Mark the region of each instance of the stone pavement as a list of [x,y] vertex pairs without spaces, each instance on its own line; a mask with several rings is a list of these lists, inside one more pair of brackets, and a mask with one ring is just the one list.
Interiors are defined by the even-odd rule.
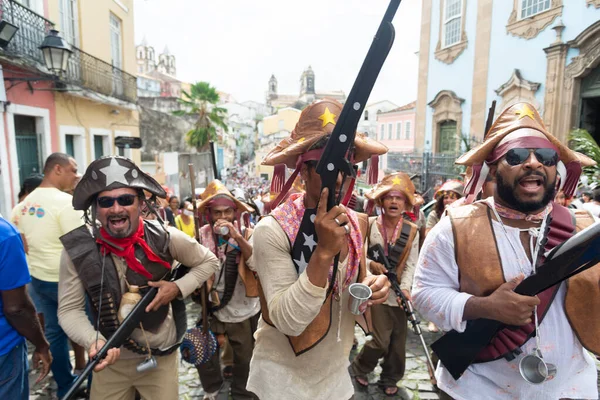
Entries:
[[[409,326],[407,337],[407,353],[406,370],[404,379],[398,383],[400,389],[395,397],[387,397],[376,383],[382,370],[379,366],[369,376],[369,388],[362,388],[355,383],[355,391],[354,400],[410,399],[414,400],[439,399],[429,379],[426,364],[426,359],[419,339]],[[201,400],[204,395],[195,367],[180,360],[179,365],[179,400]],[[30,400],[51,400],[56,399],[56,387],[51,375],[37,385],[33,385],[38,374],[34,371],[30,371]],[[193,326],[200,311],[200,306],[190,302],[188,306],[188,327]],[[438,338],[440,333],[434,334],[426,330],[427,323],[422,321],[421,325],[426,343],[430,344]],[[366,339],[361,329],[357,327],[355,335],[359,343],[358,348],[351,353],[350,359],[354,358],[364,343]],[[230,382],[226,381],[218,400],[227,400],[232,398],[228,395]],[[32,349],[30,347],[30,358]]]

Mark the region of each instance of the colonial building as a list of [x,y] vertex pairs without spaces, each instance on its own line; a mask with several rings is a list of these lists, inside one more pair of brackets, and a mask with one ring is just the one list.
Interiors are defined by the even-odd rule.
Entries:
[[140,45],[136,46],[136,59],[138,79],[138,95],[141,97],[171,97],[178,98],[182,95],[181,91],[184,83],[176,78],[176,60],[175,56],[171,54],[167,46],[157,58],[154,48],[148,45],[147,41],[144,37]]
[[419,60],[419,80],[416,110],[416,145],[417,149],[439,153],[459,151],[460,139],[481,142],[488,110],[493,100],[497,101],[496,114],[514,102],[527,101],[537,106],[550,131],[564,142],[573,128],[586,128],[599,140],[600,134],[600,0],[423,0]]
[[366,134],[372,139],[376,140],[378,136],[378,121],[377,123],[378,114],[392,110],[399,107],[393,102],[386,100],[385,100],[367,104],[364,110],[363,115],[357,127],[358,131]]
[[386,112],[382,112],[377,115],[378,136],[377,139],[388,147],[388,152],[381,157],[380,165],[380,169],[382,176],[386,171],[390,172],[397,172],[399,166],[393,161],[399,156],[404,153],[408,153],[414,150],[415,135],[414,131],[415,121],[415,101],[405,105]]
[[276,144],[283,139],[290,136],[290,134],[295,127],[300,117],[301,111],[295,108],[287,107],[278,110],[276,114],[266,117],[262,121],[262,129],[263,133],[259,140],[259,145],[256,151],[255,159],[256,175],[270,180],[273,172],[273,167],[260,165],[263,159]]
[[[74,156],[82,171],[93,160],[103,155],[118,153],[113,140],[118,136],[138,136],[137,96],[135,78],[131,73],[136,71],[133,44],[133,0],[108,1],[54,0],[1,0],[0,5],[1,19],[17,28],[16,34],[0,47],[0,64],[3,70],[0,93],[0,143],[0,212],[6,215],[15,204],[21,183],[31,172],[40,172],[48,155],[58,150]],[[40,46],[52,29],[58,30],[72,52],[63,72],[52,72],[47,68]],[[139,151],[128,149],[123,153],[139,162]]]
[[278,91],[278,81],[273,74],[268,83],[268,90],[266,96],[266,104],[271,107],[274,111],[281,108],[290,107],[301,108],[317,99],[328,98],[336,99],[341,102],[345,102],[346,96],[342,90],[326,92],[317,92],[315,89],[315,75],[310,65],[307,69],[302,72],[300,79],[300,89],[299,94],[280,94]]

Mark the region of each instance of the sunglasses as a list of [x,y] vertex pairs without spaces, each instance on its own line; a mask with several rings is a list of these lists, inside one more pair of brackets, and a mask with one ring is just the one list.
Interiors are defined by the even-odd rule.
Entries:
[[119,205],[124,207],[133,205],[137,196],[132,194],[124,194],[117,197],[112,197],[106,196],[98,197],[97,203],[100,208],[109,208],[113,206],[116,200]]
[[511,149],[506,153],[505,158],[507,163],[512,166],[516,166],[524,163],[530,157],[531,151],[540,163],[547,167],[554,166],[558,163],[559,158],[558,154],[554,149],[546,148],[531,149],[523,148],[514,148],[516,149]]

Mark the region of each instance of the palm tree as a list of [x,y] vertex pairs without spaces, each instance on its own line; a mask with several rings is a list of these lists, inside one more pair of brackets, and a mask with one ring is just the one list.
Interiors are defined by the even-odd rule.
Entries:
[[178,99],[180,104],[184,106],[183,110],[174,111],[172,115],[181,116],[191,116],[197,119],[193,128],[186,135],[186,143],[190,146],[195,148],[200,152],[208,150],[211,141],[220,140],[217,134],[217,128],[221,128],[226,132],[229,130],[225,122],[227,110],[217,106],[219,99],[219,95],[215,88],[211,86],[208,82],[198,82],[190,86],[189,93],[182,89],[184,99]]
[[594,186],[600,183],[600,147],[590,133],[584,129],[575,129],[569,133],[568,139],[569,147],[574,150],[586,155],[594,160],[597,164],[596,166],[586,167],[583,169],[583,173],[588,177],[589,186]]

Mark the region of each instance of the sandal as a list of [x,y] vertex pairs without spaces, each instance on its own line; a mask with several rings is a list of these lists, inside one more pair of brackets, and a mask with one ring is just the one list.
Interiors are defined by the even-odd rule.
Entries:
[[354,378],[357,383],[362,387],[365,388],[369,386],[369,383],[366,377],[356,376]]
[[394,397],[397,395],[399,388],[396,386],[388,386],[384,387],[384,394],[389,397]]

